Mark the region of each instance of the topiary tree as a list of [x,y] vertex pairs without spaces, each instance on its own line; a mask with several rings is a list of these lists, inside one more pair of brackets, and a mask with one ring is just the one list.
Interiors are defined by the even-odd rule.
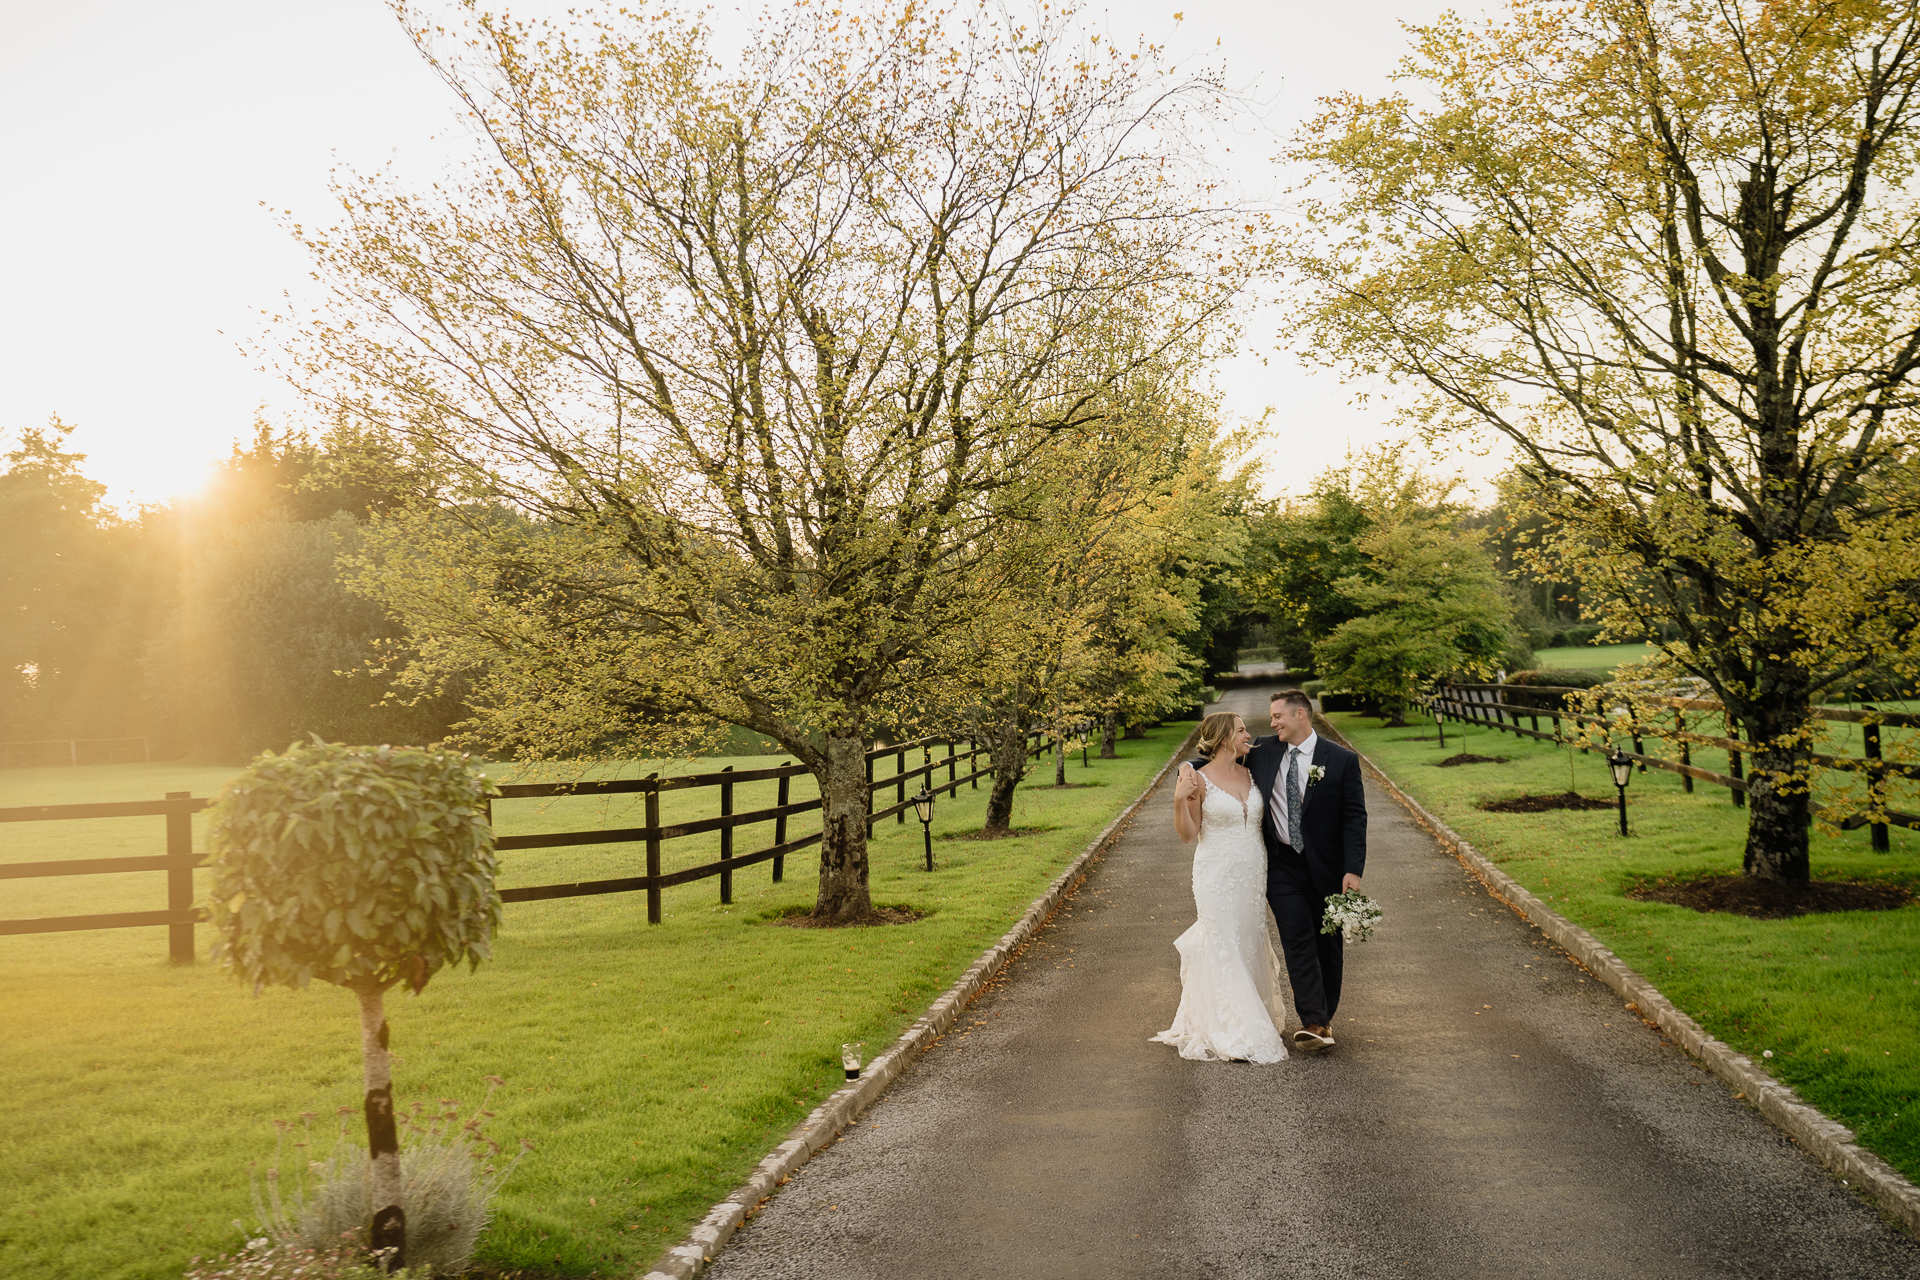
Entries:
[[485,959],[500,918],[492,829],[485,806],[493,785],[458,752],[333,744],[317,740],[258,758],[226,787],[214,809],[210,834],[215,957],[258,991],[268,984],[304,988],[315,978],[350,989],[359,998],[369,1151],[370,1247],[389,1273],[405,1265],[405,1223],[383,992],[401,980],[417,995],[442,966]]

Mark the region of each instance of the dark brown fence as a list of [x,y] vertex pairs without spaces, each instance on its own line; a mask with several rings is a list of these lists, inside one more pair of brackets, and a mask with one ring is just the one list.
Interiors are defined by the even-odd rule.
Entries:
[[[1742,807],[1748,787],[1743,759],[1752,748],[1739,740],[1722,704],[1716,700],[1672,697],[1654,701],[1674,714],[1674,724],[1582,714],[1564,709],[1567,697],[1587,690],[1562,686],[1457,683],[1439,686],[1429,700],[1428,708],[1453,719],[1524,737],[1564,743],[1572,741],[1562,722],[1597,727],[1631,738],[1634,750],[1622,753],[1638,763],[1641,773],[1652,767],[1682,775],[1685,790],[1691,793],[1695,779],[1728,789],[1731,803]],[[1889,776],[1920,779],[1920,767],[1883,759],[1880,727],[1920,728],[1920,715],[1822,706],[1813,709],[1814,717],[1829,722],[1863,724],[1864,759],[1815,754],[1813,760],[1824,768],[1867,773],[1870,785],[1879,794]],[[1692,746],[1720,748],[1728,754],[1728,773],[1717,773],[1691,764]],[[1687,728],[1686,712],[1718,713],[1726,726],[1726,735],[1699,734]],[[1889,849],[1888,828],[1855,814],[1840,825],[1847,831],[1870,825],[1872,847],[1881,852]],[[1644,743],[1647,738],[1678,740],[1681,756],[1679,763],[1647,754]],[[1888,817],[1896,824],[1920,831],[1920,815],[1889,811]],[[1548,719],[1552,731],[1541,731],[1540,719]]]
[[[631,794],[644,796],[645,823],[640,827],[499,836],[495,848],[513,850],[624,843],[645,844],[646,874],[628,877],[506,889],[500,895],[506,903],[645,890],[649,924],[661,923],[663,889],[712,877],[720,880],[720,902],[732,903],[734,872],[770,860],[774,882],[783,880],[785,855],[819,843],[820,832],[788,840],[788,819],[820,809],[819,798],[789,802],[790,780],[810,773],[804,766],[786,764],[779,767],[627,780],[502,785],[492,803],[515,799]],[[162,815],[166,820],[166,855],[0,864],[0,880],[161,870],[167,872],[168,910],[0,920],[0,935],[167,925],[171,961],[189,963],[194,959],[194,926],[206,918],[193,904],[193,872],[203,861],[192,849],[191,817],[213,801],[171,791],[164,800],[0,808],[0,823]],[[949,794],[992,775],[991,763],[978,767],[990,751],[975,741],[931,737],[877,747],[866,753],[869,800],[868,828],[890,816],[903,824],[912,804],[907,784],[918,781],[934,795]],[[666,841],[709,832],[720,832],[720,860],[671,872],[662,871],[662,848]],[[659,798],[664,792],[710,787],[718,792],[716,816],[669,824],[660,823]],[[777,801],[773,807],[735,813],[733,801],[738,784],[777,780]],[[739,829],[772,824],[772,844],[751,852],[735,854],[735,834]],[[1050,750],[1054,737],[1039,733],[1029,737],[1027,759]],[[873,804],[888,786],[895,789],[895,803],[876,810]],[[875,778],[874,765],[891,759],[895,773]],[[1062,738],[1082,736],[1088,725],[1062,732]],[[921,759],[909,768],[910,755]]]

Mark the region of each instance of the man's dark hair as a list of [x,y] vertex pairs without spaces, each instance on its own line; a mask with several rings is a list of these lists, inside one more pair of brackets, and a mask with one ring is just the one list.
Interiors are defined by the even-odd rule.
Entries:
[[1270,698],[1270,703],[1284,703],[1305,711],[1311,714],[1312,706],[1310,698],[1299,689],[1287,689],[1273,693]]

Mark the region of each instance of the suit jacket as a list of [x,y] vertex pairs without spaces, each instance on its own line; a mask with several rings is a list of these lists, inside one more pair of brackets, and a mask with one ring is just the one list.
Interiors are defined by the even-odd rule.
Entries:
[[[1343,874],[1365,874],[1367,816],[1359,755],[1320,735],[1310,765],[1324,769],[1324,776],[1315,784],[1302,777],[1303,800],[1301,818],[1304,853],[1315,889],[1325,895],[1338,894]],[[1276,781],[1284,764],[1288,746],[1271,734],[1256,740],[1245,759],[1248,768],[1267,805],[1267,820],[1261,825],[1270,863],[1274,858],[1298,856],[1283,842],[1284,812],[1272,802]]]

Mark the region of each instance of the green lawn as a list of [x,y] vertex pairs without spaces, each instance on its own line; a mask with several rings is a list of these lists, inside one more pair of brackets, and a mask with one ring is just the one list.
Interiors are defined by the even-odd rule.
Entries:
[[1647,658],[1655,651],[1652,645],[1640,643],[1596,646],[1568,646],[1537,650],[1535,655],[1538,668],[1552,668],[1609,671],[1618,666]]
[[[774,886],[766,863],[737,873],[734,906],[719,906],[716,880],[667,890],[664,924],[648,928],[641,893],[508,905],[495,957],[474,973],[442,973],[420,998],[390,997],[400,1099],[478,1098],[490,1073],[509,1082],[493,1099],[495,1136],[538,1145],[507,1184],[480,1257],[495,1265],[585,1275],[643,1270],[840,1081],[837,1046],[852,1039],[880,1051],[997,936],[1160,767],[1191,726],[1172,723],[1122,747],[1120,760],[1069,766],[1070,790],[1050,790],[1045,765],[1020,790],[1015,822],[1036,834],[992,843],[936,838],[936,872],[924,872],[918,823],[881,823],[872,849],[874,899],[930,911],[915,924],[853,931],[798,930],[767,923],[784,909],[811,905],[817,862],[807,853],[790,858],[786,883]],[[176,1278],[192,1255],[236,1246],[235,1219],[249,1219],[248,1169],[274,1152],[272,1120],[359,1104],[357,1031],[351,998],[331,988],[250,996],[215,966],[167,967],[164,928],[0,938],[0,995],[9,1016],[0,1058],[0,1151],[10,1190],[0,1203],[0,1274],[11,1280]],[[0,805],[155,797],[169,789],[212,795],[231,770],[133,765],[0,772]],[[0,917],[156,908],[165,902],[159,873],[3,882]],[[159,852],[160,818],[0,826],[0,862]],[[506,854],[503,884],[632,873],[640,845]],[[637,825],[627,801],[495,802],[501,830],[567,829],[585,820]],[[986,791],[966,789],[936,804],[935,837],[979,828]],[[711,859],[713,852],[694,839],[669,844],[668,869]],[[744,786],[737,808],[772,802]],[[777,762],[761,755],[732,761],[744,769]],[[741,832],[741,853],[761,843]]]
[[[1369,716],[1335,713],[1331,721],[1407,791],[1527,888],[1598,937],[1715,1036],[1755,1058],[1824,1112],[1857,1130],[1861,1142],[1916,1180],[1920,1175],[1920,904],[1889,912],[1851,912],[1766,922],[1629,899],[1624,891],[1647,881],[1739,872],[1747,811],[1731,806],[1726,790],[1702,784],[1686,795],[1680,776],[1656,770],[1634,776],[1628,791],[1631,838],[1620,838],[1614,811],[1495,814],[1475,807],[1482,800],[1567,791],[1571,782],[1582,795],[1612,800],[1615,792],[1602,758],[1477,727],[1465,730],[1450,721],[1443,752],[1430,724],[1388,730]],[[1886,881],[1920,891],[1920,834],[1894,829],[1890,854],[1874,854],[1865,829],[1836,836],[1814,833],[1811,857],[1817,878]],[[1508,763],[1437,767],[1438,760],[1461,752],[1506,758]],[[1698,750],[1695,763],[1724,772],[1723,755]]]

